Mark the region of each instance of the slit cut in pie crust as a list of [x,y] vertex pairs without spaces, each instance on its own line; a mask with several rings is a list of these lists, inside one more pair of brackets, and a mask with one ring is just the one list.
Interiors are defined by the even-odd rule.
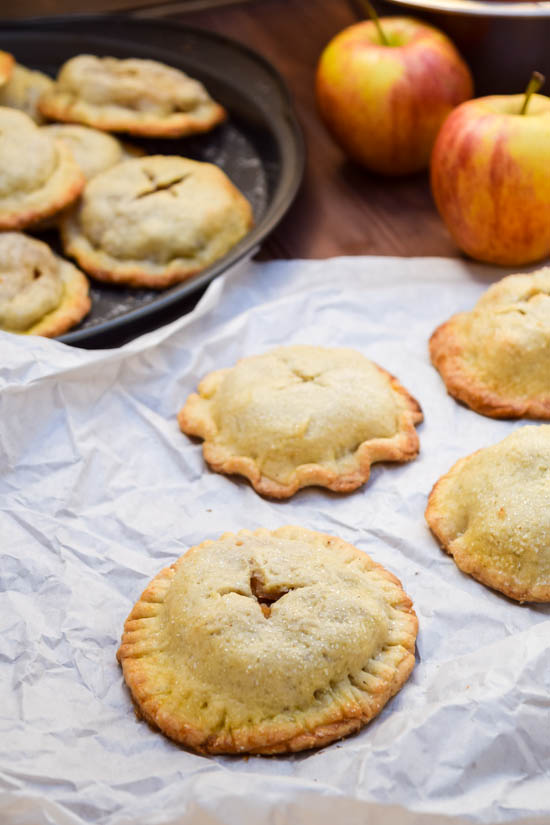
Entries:
[[249,479],[258,493],[278,498],[288,498],[303,486],[318,485],[340,492],[352,491],[368,480],[372,463],[382,461],[407,461],[416,457],[420,445],[414,426],[422,420],[421,407],[394,377],[359,353],[351,349],[304,346],[287,346],[241,360],[232,368],[218,370],[206,376],[179,412],[178,421],[183,432],[204,439],[203,451],[206,461],[217,472],[243,475]]
[[89,286],[87,278],[74,265],[54,254],[45,243],[17,232],[2,232],[0,236],[0,329],[11,332],[54,337],[63,333],[80,322],[90,309]]
[[251,206],[222,170],[212,164],[194,161],[178,156],[157,155],[127,160],[93,178],[86,186],[79,204],[62,217],[61,230],[65,253],[74,257],[85,271],[101,281],[139,287],[164,288],[189,278],[226,254],[251,228],[253,221]]
[[150,583],[126,620],[118,658],[139,714],[171,738],[201,753],[240,753],[275,754],[322,746],[358,730],[373,718],[403,685],[414,666],[414,649],[418,623],[411,602],[397,578],[353,546],[337,538],[298,527],[285,527],[274,530],[242,531],[194,546],[172,566],[161,571]]

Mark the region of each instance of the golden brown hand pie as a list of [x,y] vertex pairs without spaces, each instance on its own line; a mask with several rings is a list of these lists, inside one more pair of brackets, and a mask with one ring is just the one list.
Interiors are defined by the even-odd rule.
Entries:
[[132,147],[130,151],[118,140],[113,136],[92,128],[73,124],[51,124],[42,127],[43,131],[66,144],[84,175],[87,181],[104,171],[120,163],[143,153]]
[[179,70],[152,60],[115,58],[80,55],[66,62],[60,70],[54,88],[41,97],[39,107],[42,113],[50,119],[84,124],[106,131],[120,131],[142,136],[175,137],[207,131],[225,119],[226,111],[211,98],[203,85]]
[[2,232],[0,236],[0,329],[13,332],[51,337],[61,334],[76,324],[86,315],[90,308],[87,279],[75,266],[55,255],[45,243],[16,232]]
[[68,149],[43,131],[24,113],[13,108],[0,107],[0,229],[16,229],[26,227],[54,214],[76,199],[84,186],[84,177]]
[[511,275],[490,287],[471,311],[458,314],[435,330],[430,341],[430,351],[433,364],[441,374],[449,393],[479,413],[496,418],[550,418],[550,268],[545,268],[531,274]]
[[521,427],[496,445],[482,449],[459,461],[436,483],[429,497],[426,518],[432,531],[444,549],[453,556],[459,568],[483,583],[518,601],[550,601],[550,425]]
[[100,280],[136,286],[162,288],[180,282],[202,270],[229,251],[246,233],[253,223],[250,204],[218,167],[176,156],[149,156],[124,162],[98,175],[87,184],[80,203],[62,221],[61,226],[65,252],[75,257],[84,270]]
[[118,655],[126,681],[141,715],[171,738],[201,752],[274,754],[322,746],[357,730],[374,717],[405,682],[413,668],[417,618],[398,580],[365,554],[340,539],[294,526],[274,530],[242,531],[194,546],[174,564],[160,572],[146,589],[127,619]]
[[19,64],[15,64],[13,71],[9,79],[0,89],[0,106],[12,107],[23,111],[39,125],[45,120],[38,110],[37,104],[41,95],[54,86],[53,80],[49,76],[38,71],[31,70]]
[[305,346],[289,346],[240,360],[235,367],[210,373],[200,382],[198,394],[190,395],[178,418],[182,432],[204,438],[204,458],[217,472],[242,474],[248,478],[259,493],[279,498],[289,497],[303,486],[320,485],[339,492],[354,490],[369,479],[371,463],[379,461],[407,461],[417,456],[419,445],[414,425],[422,420],[422,413],[418,404],[394,377],[354,350]]

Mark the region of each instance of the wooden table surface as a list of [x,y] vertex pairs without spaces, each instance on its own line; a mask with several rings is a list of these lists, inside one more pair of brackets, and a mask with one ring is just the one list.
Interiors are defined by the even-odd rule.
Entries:
[[205,8],[199,0],[154,3],[146,0],[67,0],[21,0],[10,9],[1,8],[0,17],[23,17],[32,14],[73,11],[102,11],[133,6],[135,16],[173,19],[195,26],[222,33],[256,49],[276,67],[289,86],[306,139],[307,163],[303,184],[291,210],[262,246],[260,258],[321,258],[339,255],[395,255],[412,256],[429,255],[458,256],[458,252],[436,212],[430,193],[427,173],[396,179],[373,175],[347,160],[327,133],[316,112],[313,88],[316,65],[323,47],[339,31],[359,18],[350,0],[316,0],[315,4],[300,0],[251,0]]
[[344,0],[317,0],[313,3],[302,0],[252,0],[209,10],[175,14],[178,19],[192,25],[223,33],[257,50],[277,68],[291,91],[306,140],[307,162],[303,185],[290,211],[263,246],[262,257],[286,257],[324,258],[339,255],[396,255],[411,256],[430,255],[455,256],[459,253],[437,213],[431,197],[427,173],[397,179],[377,176],[348,161],[326,131],[316,111],[314,95],[314,79],[317,62],[325,45],[339,30],[359,20],[352,4]]

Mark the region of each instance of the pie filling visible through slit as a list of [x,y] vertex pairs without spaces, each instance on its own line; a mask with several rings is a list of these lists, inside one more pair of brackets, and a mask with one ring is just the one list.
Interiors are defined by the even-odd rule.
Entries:
[[147,156],[126,161],[94,177],[85,188],[80,204],[63,217],[61,228],[65,252],[75,257],[84,270],[100,280],[134,286],[161,288],[180,282],[200,271],[227,253],[251,228],[253,221],[250,204],[219,167],[176,156]]
[[195,546],[171,567],[162,571],[148,586],[128,617],[118,655],[127,683],[141,715],[168,736],[202,753],[280,753],[323,745],[356,730],[373,718],[405,682],[413,667],[417,622],[411,603],[396,578],[356,548],[336,538],[295,526],[274,530],[243,531]]
[[87,279],[76,267],[55,255],[45,243],[16,232],[0,232],[0,329],[12,332],[44,335],[50,337],[60,334],[78,323],[90,308]]

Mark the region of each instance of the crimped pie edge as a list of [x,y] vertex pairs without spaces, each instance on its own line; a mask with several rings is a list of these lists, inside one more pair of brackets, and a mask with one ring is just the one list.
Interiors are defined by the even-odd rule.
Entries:
[[146,588],[128,616],[117,657],[123,669],[124,677],[140,716],[174,740],[201,753],[215,754],[228,753],[250,753],[264,755],[293,752],[324,745],[358,730],[376,716],[393,695],[402,687],[413,669],[415,661],[414,653],[418,622],[411,600],[403,590],[399,579],[354,546],[336,537],[295,526],[287,526],[271,531],[262,528],[256,531],[242,530],[235,534],[225,533],[220,538],[256,535],[261,536],[271,535],[314,543],[320,539],[330,545],[353,551],[393,595],[390,603],[395,613],[392,628],[392,641],[367,663],[361,672],[363,683],[362,687],[347,681],[357,695],[354,705],[333,703],[332,710],[321,723],[312,726],[276,722],[276,716],[254,727],[232,732],[209,732],[193,726],[192,722],[183,721],[163,711],[162,691],[157,691],[155,682],[141,662],[153,650],[147,641],[154,636],[165,597],[177,568],[187,554],[213,543],[206,541],[191,548],[172,565],[160,571]]
[[60,265],[60,274],[63,281],[64,289],[63,297],[60,305],[46,315],[28,329],[20,333],[27,335],[40,335],[46,337],[55,337],[60,335],[72,328],[82,320],[88,313],[91,307],[91,300],[89,296],[89,282],[85,275],[72,264],[57,257]]
[[[99,104],[75,97],[66,88],[58,88],[57,82],[51,90],[43,94],[38,103],[39,112],[50,120],[84,125],[108,132],[123,132],[143,137],[177,138],[209,131],[227,118],[227,110],[206,92],[207,98],[198,105],[195,110],[177,112],[161,115],[144,110],[140,111],[120,103],[110,102]],[[77,55],[66,63],[73,62],[81,58],[92,58],[100,62],[104,59],[94,55]],[[182,75],[187,74],[167,64],[151,61],[164,68],[174,70]],[[120,64],[127,62],[127,58],[112,58]],[[197,82],[195,78],[187,76],[190,81]],[[112,82],[116,82],[115,75]]]
[[[60,215],[60,231],[65,254],[75,258],[84,271],[101,282],[156,289],[163,289],[182,282],[202,271],[229,252],[246,234],[252,228],[254,221],[251,207],[248,200],[220,169],[221,174],[218,179],[220,186],[224,187],[231,195],[234,209],[241,214],[244,230],[240,237],[231,244],[222,255],[209,258],[204,262],[198,263],[180,258],[175,259],[166,265],[137,260],[120,260],[93,246],[80,228],[78,220],[81,203]],[[134,157],[134,159],[149,160],[159,156]],[[105,172],[111,172],[115,166]]]
[[430,337],[429,348],[432,363],[439,372],[449,394],[476,412],[489,417],[500,419],[510,418],[515,419],[523,418],[543,420],[550,419],[550,394],[541,397],[517,396],[493,390],[477,375],[474,369],[469,369],[465,357],[465,339],[463,332],[464,321],[480,308],[493,306],[498,310],[500,298],[512,295],[519,285],[533,285],[537,276],[549,276],[550,267],[543,267],[530,273],[515,273],[502,278],[488,287],[469,311],[457,313],[436,328]]
[[456,545],[455,541],[459,536],[454,535],[453,524],[446,515],[443,504],[447,486],[474,457],[485,451],[488,447],[483,447],[455,462],[450,469],[435,482],[429,495],[425,514],[425,518],[432,533],[438,542],[441,548],[451,556],[459,569],[484,585],[503,594],[509,598],[522,603],[527,601],[534,602],[545,602],[550,601],[550,585],[546,588],[538,587],[535,596],[531,590],[514,583],[506,573],[501,573],[479,564],[469,553]]
[[60,122],[83,125],[107,132],[121,132],[143,138],[179,138],[207,132],[227,119],[227,112],[220,104],[213,102],[208,112],[201,116],[197,114],[185,113],[172,114],[161,118],[147,120],[134,115],[114,113],[92,114],[88,112],[89,104],[83,105],[67,103],[42,98],[38,105],[39,112],[49,119]]
[[357,467],[355,472],[337,473],[317,463],[299,465],[295,471],[293,480],[285,485],[263,475],[255,460],[245,456],[236,456],[222,446],[208,442],[208,436],[216,429],[210,419],[200,414],[201,400],[201,389],[206,383],[211,385],[215,378],[225,375],[231,368],[214,371],[203,378],[199,385],[199,393],[192,393],[178,414],[178,423],[183,433],[205,439],[203,446],[203,454],[206,461],[216,472],[241,475],[248,478],[255,490],[262,495],[281,499],[290,497],[303,487],[315,485],[325,487],[335,492],[351,492],[368,481],[372,464],[381,461],[405,462],[415,458],[419,450],[419,439],[414,425],[423,421],[423,414],[419,404],[394,376],[375,362],[371,362],[389,381],[393,391],[399,395],[403,404],[399,417],[397,433],[391,438],[381,438],[365,441],[356,449]]
[[464,350],[460,333],[460,320],[468,313],[458,313],[437,328],[431,336],[429,344],[431,361],[440,374],[450,395],[476,412],[486,416],[498,419],[514,419],[525,418],[539,420],[550,419],[550,394],[545,398],[514,398],[494,392],[478,379],[474,372],[467,369],[462,354]]
[[4,198],[0,200],[0,230],[17,230],[25,228],[54,215],[76,200],[85,186],[85,177],[67,147],[59,141],[55,141],[59,159],[59,163],[51,177],[46,181],[45,185],[28,193],[28,197],[19,201],[16,193],[11,198]]

